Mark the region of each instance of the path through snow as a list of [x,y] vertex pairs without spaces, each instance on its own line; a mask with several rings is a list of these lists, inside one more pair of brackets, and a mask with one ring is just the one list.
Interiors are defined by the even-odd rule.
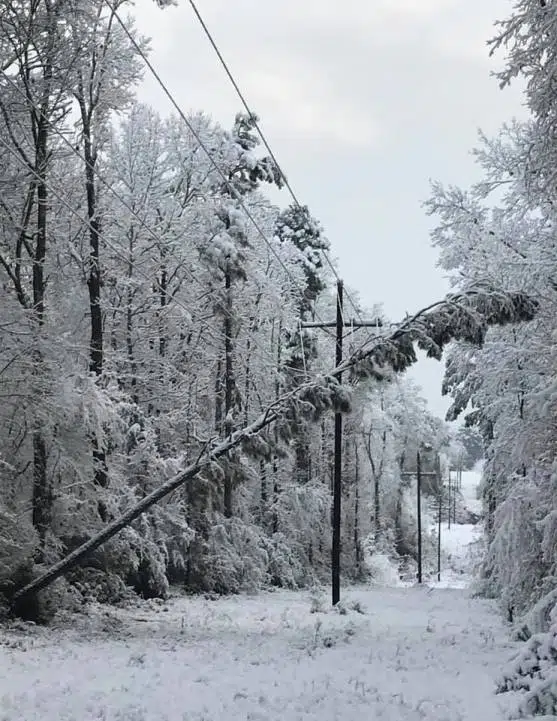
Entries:
[[[493,682],[512,649],[505,628],[489,602],[470,598],[466,590],[450,588],[358,588],[345,593],[346,614],[336,611],[314,612],[319,603],[307,593],[279,592],[217,600],[175,598],[167,603],[146,603],[127,610],[97,609],[71,629],[16,629],[0,632],[0,721],[334,721],[372,721],[495,721],[503,717],[500,698],[493,695]],[[360,603],[365,614],[353,609]]]

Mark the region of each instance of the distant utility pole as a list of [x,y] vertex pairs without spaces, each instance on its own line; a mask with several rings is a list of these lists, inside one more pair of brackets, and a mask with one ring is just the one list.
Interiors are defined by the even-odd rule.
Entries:
[[422,582],[422,534],[421,511],[421,482],[422,478],[421,469],[421,458],[419,450],[417,453],[417,463],[416,467],[417,473],[417,522],[418,544],[418,563],[417,580],[420,585]]
[[420,585],[423,580],[423,564],[422,541],[422,516],[421,512],[422,480],[425,477],[438,477],[438,471],[430,472],[423,472],[421,465],[421,455],[418,450],[416,457],[416,472],[412,471],[401,472],[401,476],[416,476],[417,482],[416,486],[417,496],[417,562],[418,566],[417,573],[417,580]]
[[[332,540],[332,555],[331,559],[332,579],[332,604],[336,605],[340,600],[340,574],[341,534],[341,506],[342,484],[342,415],[338,410],[335,414],[334,437],[334,466],[333,489]],[[337,280],[336,321],[322,323],[314,322],[301,323],[302,328],[336,328],[336,337],[335,360],[337,368],[342,362],[343,350],[343,328],[381,327],[382,323],[380,319],[368,321],[344,320],[343,305],[343,280]],[[336,379],[341,383],[341,375],[339,374]]]
[[[452,520],[454,526],[456,523],[456,507],[457,493],[460,489],[460,481],[461,475],[458,468],[451,468],[449,473],[452,478],[451,488],[452,494],[449,499],[449,518],[452,513]],[[452,470],[452,477],[451,475]]]
[[456,502],[458,483],[458,476],[453,482],[453,525],[456,525]]
[[437,475],[438,497],[439,504],[438,507],[438,523],[437,546],[437,579],[439,583],[441,579],[441,539],[442,517],[442,508],[443,486],[441,472],[441,466],[440,457],[438,453],[437,458]]
[[451,472],[452,468],[449,468],[448,477],[448,502],[447,506],[448,522],[448,530],[450,530],[451,526],[451,478],[452,480]]

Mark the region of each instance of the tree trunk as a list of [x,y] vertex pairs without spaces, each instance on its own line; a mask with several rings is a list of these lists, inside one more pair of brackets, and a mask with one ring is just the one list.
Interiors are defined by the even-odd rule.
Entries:
[[[278,533],[279,529],[279,522],[278,505],[281,491],[279,477],[278,459],[275,452],[273,459],[273,497],[272,506],[273,510],[272,517],[272,533]],[[282,359],[282,321],[279,320],[277,332],[277,359],[275,389],[275,400],[278,400],[280,396],[280,375]],[[275,426],[274,433],[274,440],[275,446],[278,446],[279,440],[279,435]],[[273,324],[273,332],[274,330],[274,322]]]
[[301,485],[307,484],[311,479],[311,457],[309,445],[305,437],[307,432],[306,423],[300,422],[297,429],[298,436],[295,442],[295,478],[297,483]]
[[354,451],[355,457],[354,478],[355,490],[353,534],[356,570],[358,574],[360,574],[362,561],[361,554],[361,547],[359,521],[360,501],[359,489],[360,477],[359,458],[357,442],[354,440]]
[[[228,263],[225,274],[225,304],[224,327],[225,349],[225,406],[224,433],[226,437],[230,436],[233,430],[233,422],[232,417],[234,401],[234,390],[235,386],[233,371],[232,313],[231,271]],[[224,467],[224,516],[231,519],[233,513],[233,476],[230,464],[226,463]]]
[[379,540],[381,533],[381,518],[380,483],[383,467],[386,444],[386,439],[387,435],[385,430],[382,437],[383,446],[382,449],[382,456],[379,469],[374,470],[374,516],[375,540]]
[[137,365],[135,359],[133,335],[133,295],[132,282],[134,266],[134,239],[135,235],[133,225],[128,232],[128,262],[127,275],[128,281],[126,295],[126,346],[130,379],[129,386],[133,402],[137,404],[138,400],[136,391],[137,383]]
[[91,130],[88,124],[84,124],[83,128],[87,208],[87,215],[89,223],[89,240],[90,244],[89,259],[89,274],[87,283],[89,292],[89,300],[91,321],[90,344],[90,369],[97,377],[103,373],[103,334],[101,300],[101,282],[100,259],[100,223],[97,212],[97,203],[94,170],[96,162],[96,155],[93,151],[91,140]]
[[220,434],[222,430],[223,420],[223,409],[222,386],[222,361],[219,357],[217,361],[215,380],[215,430]]
[[244,406],[243,419],[244,425],[247,425],[249,421],[249,417],[251,396],[251,384],[252,380],[251,375],[251,364],[252,342],[252,333],[254,332],[255,318],[251,316],[250,321],[249,330],[247,334],[246,343],[246,352],[245,371],[243,408]]
[[158,323],[159,329],[159,354],[161,358],[164,358],[166,354],[167,342],[167,335],[165,319],[165,312],[168,301],[168,273],[166,265],[166,249],[161,247],[161,275],[159,287],[159,298],[160,302]]
[[369,429],[366,434],[365,448],[371,468],[373,484],[373,516],[374,538],[376,542],[381,536],[381,517],[380,490],[381,479],[383,471],[385,454],[387,434],[385,430],[382,435],[382,444],[381,457],[378,464],[374,458],[371,440],[372,429]]
[[267,485],[268,481],[268,466],[265,460],[261,459],[260,464],[260,512],[261,524],[263,528],[267,527],[268,497],[268,489]]
[[[37,336],[39,341],[45,318],[45,290],[44,269],[47,241],[48,193],[46,182],[48,158],[48,126],[45,118],[41,115],[37,121],[36,144],[36,171],[40,178],[37,187],[37,221],[36,238],[33,261],[33,303],[34,317],[37,327]],[[46,535],[51,526],[52,516],[53,491],[51,482],[48,477],[46,441],[40,423],[36,421],[33,433],[33,465],[32,522],[38,533],[43,548]],[[40,348],[36,348],[34,355],[34,375],[40,383],[43,379],[43,358]]]
[[[97,210],[97,203],[95,179],[96,152],[93,148],[90,112],[85,111],[84,100],[81,104],[82,115],[85,168],[85,182],[87,205],[87,216],[89,224],[89,273],[87,281],[89,296],[90,320],[90,354],[89,369],[98,378],[102,376],[104,359],[103,352],[103,325],[102,318],[101,295],[100,244],[100,223]],[[94,435],[91,439],[93,452],[94,482],[99,489],[106,489],[108,485],[108,477],[106,455],[103,440]],[[104,500],[99,499],[97,506],[99,517],[105,523],[108,518],[108,510]]]

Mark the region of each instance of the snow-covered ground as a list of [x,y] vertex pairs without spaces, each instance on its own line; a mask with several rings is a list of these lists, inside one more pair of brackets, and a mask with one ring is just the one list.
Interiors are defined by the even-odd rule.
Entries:
[[318,721],[380,719],[387,721],[466,721],[494,721],[500,717],[492,680],[510,653],[506,631],[488,602],[470,599],[460,590],[411,587],[349,590],[346,601],[360,601],[363,611],[311,613],[316,604],[306,593],[265,593],[253,598],[237,597],[214,601],[202,599],[177,599],[162,605],[151,604],[124,611],[96,612],[92,618],[81,618],[80,629],[3,633],[0,651],[0,720],[5,721],[203,721]]
[[482,505],[481,501],[477,496],[477,491],[481,478],[481,470],[462,471],[462,481],[461,492],[465,501],[467,508],[471,511],[479,515],[482,511]]
[[493,721],[504,718],[493,684],[512,647],[505,628],[489,602],[471,598],[465,589],[414,587],[400,588],[360,587],[344,590],[343,612],[330,610],[328,593],[279,592],[212,600],[201,598],[176,598],[164,603],[143,603],[124,610],[97,608],[55,628],[14,627],[0,632],[0,721],[359,721],[379,719],[386,721]]
[[[438,587],[467,588],[470,583],[470,575],[475,562],[475,555],[471,546],[479,541],[482,536],[482,529],[481,524],[476,525],[468,524],[456,524],[443,522],[441,532],[443,554],[441,580],[440,584],[433,581],[429,583]],[[464,500],[466,507],[475,514],[480,515],[482,510],[481,500],[477,498],[477,489],[481,479],[481,471],[464,471],[462,475],[462,485],[460,491]],[[435,535],[437,531],[436,523],[432,527]]]

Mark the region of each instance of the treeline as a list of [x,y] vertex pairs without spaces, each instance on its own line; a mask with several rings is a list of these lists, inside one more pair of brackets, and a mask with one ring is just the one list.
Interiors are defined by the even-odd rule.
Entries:
[[525,122],[511,121],[493,139],[481,135],[475,154],[484,178],[468,190],[436,185],[428,206],[439,222],[433,240],[441,252],[441,266],[452,273],[456,285],[494,283],[503,288],[520,287],[539,302],[537,319],[526,325],[493,329],[481,351],[464,343],[456,344],[448,355],[444,389],[454,398],[449,417],[465,416],[466,424],[481,431],[486,451],[483,485],[483,497],[486,514],[487,550],[480,581],[482,593],[497,598],[508,620],[518,623],[521,638],[547,631],[547,636],[533,636],[522,654],[505,674],[498,690],[519,690],[525,693],[517,709],[517,718],[557,713],[554,639],[557,574],[557,518],[556,491],[557,432],[556,413],[557,322],[556,143],[555,51],[557,38],[557,11],[555,3],[542,0],[519,0],[506,20],[499,23],[490,47],[497,57],[505,56],[498,78],[502,87],[520,81],[530,116]]
[[[333,280],[322,255],[329,244],[306,207],[276,208],[265,196],[265,187],[283,185],[280,171],[259,149],[253,117],[238,115],[227,130],[203,114],[163,118],[134,98],[144,64],[104,0],[23,0],[4,6],[0,18],[0,521],[0,583],[4,596],[92,536],[216,442],[249,423],[280,396],[333,365],[334,339],[321,331],[302,328],[303,321],[334,317]],[[244,445],[205,471],[95,552],[67,577],[86,599],[117,600],[131,587],[144,597],[165,596],[171,583],[192,591],[233,592],[272,584],[296,588],[326,577],[330,563],[330,494],[332,470],[332,413],[312,423],[303,412],[288,427],[268,428],[251,454]],[[406,496],[408,483],[401,474],[405,455],[424,441],[445,450],[450,441],[446,427],[430,415],[416,388],[402,378],[384,385],[371,378],[354,390],[344,436],[343,571],[349,579],[368,575],[366,557],[377,544],[394,556],[415,554],[414,526]],[[144,53],[149,48],[128,17],[126,26]],[[347,334],[348,351],[357,347],[362,336]],[[118,14],[129,11],[127,2],[115,5]]]

